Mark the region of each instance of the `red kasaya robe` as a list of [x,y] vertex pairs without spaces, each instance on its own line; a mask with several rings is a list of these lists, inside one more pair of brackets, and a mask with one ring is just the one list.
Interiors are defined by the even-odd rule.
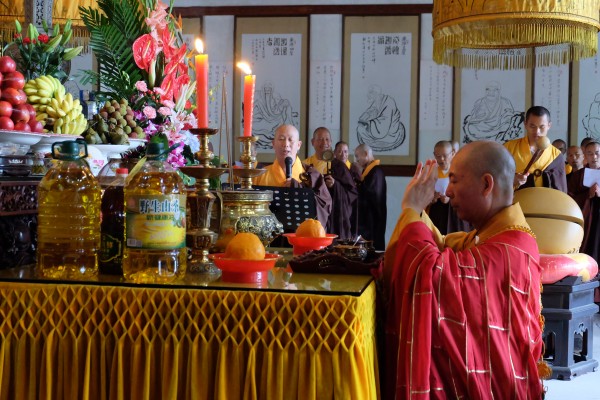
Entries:
[[540,273],[538,248],[518,203],[499,212],[479,231],[456,233],[442,237],[424,214],[423,221],[413,209],[403,210],[385,255],[384,279],[388,303],[385,327],[386,364],[384,372],[384,399],[457,399],[541,399],[542,387],[537,367],[542,351],[542,333],[539,321],[540,309]]

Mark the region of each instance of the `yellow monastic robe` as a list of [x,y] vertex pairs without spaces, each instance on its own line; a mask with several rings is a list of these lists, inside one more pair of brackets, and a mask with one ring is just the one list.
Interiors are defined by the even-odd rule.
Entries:
[[326,161],[320,160],[317,158],[316,154],[313,154],[313,155],[307,158],[304,162],[305,164],[312,165],[314,169],[318,171],[322,174],[326,174],[327,172],[328,163]]
[[[285,168],[283,167],[275,160],[272,164],[266,167],[267,172],[255,178],[254,179],[254,184],[260,186],[268,186],[283,187],[285,183],[286,179],[285,174]],[[292,178],[299,182],[301,181],[300,176],[304,171],[302,164],[297,156],[296,159],[292,166]]]
[[346,163],[347,168],[350,169],[352,164],[351,163],[349,160],[346,160],[345,165]]
[[[532,155],[528,139],[526,137],[513,140],[504,143],[505,148],[512,154],[515,161],[517,173],[522,173],[529,162],[530,162]],[[561,153],[555,146],[549,146],[542,154],[539,158],[530,168],[528,172],[531,174],[536,170],[544,171]],[[541,175],[534,178],[535,186],[538,187],[543,187],[543,179]]]
[[380,160],[374,160],[363,170],[361,178],[362,178],[363,181],[364,179],[374,167],[380,165]]

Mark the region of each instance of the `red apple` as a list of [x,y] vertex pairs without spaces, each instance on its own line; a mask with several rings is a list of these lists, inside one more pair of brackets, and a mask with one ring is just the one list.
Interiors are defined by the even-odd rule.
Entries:
[[16,123],[18,122],[22,122],[26,123],[30,120],[30,116],[29,111],[25,104],[20,104],[13,107],[13,111],[11,115],[11,119]]
[[33,106],[32,105],[28,103],[24,103],[23,105],[26,109],[29,114],[29,120],[35,120],[37,115],[35,110]]
[[12,113],[13,108],[11,104],[8,101],[0,100],[0,117],[10,117]]
[[39,133],[43,133],[44,132],[44,128],[43,123],[34,119],[30,119],[28,123],[29,127],[31,128],[31,132]]
[[0,72],[3,73],[16,71],[16,63],[11,57],[7,56],[4,56],[0,57]]
[[3,88],[7,88],[11,87],[17,89],[22,89],[25,84],[25,80],[24,76],[21,72],[17,71],[8,72],[3,74],[3,78],[2,85]]
[[17,89],[10,87],[1,91],[0,99],[7,101],[14,106],[19,104],[26,103],[27,97],[25,93],[21,91],[21,92]]
[[0,88],[3,80],[3,75],[0,71]]
[[27,122],[19,121],[14,124],[14,130],[18,131],[31,132],[31,129]]
[[2,116],[4,117],[0,117],[0,129],[5,130],[13,130],[14,128],[14,122],[8,117]]

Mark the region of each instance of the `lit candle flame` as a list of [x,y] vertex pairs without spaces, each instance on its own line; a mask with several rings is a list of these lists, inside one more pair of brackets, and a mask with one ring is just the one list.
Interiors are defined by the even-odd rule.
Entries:
[[247,75],[251,75],[252,73],[251,69],[248,63],[244,62],[239,62],[235,65],[239,68]]
[[198,53],[203,54],[204,52],[204,48],[202,40],[198,38],[198,39],[195,40],[195,47]]

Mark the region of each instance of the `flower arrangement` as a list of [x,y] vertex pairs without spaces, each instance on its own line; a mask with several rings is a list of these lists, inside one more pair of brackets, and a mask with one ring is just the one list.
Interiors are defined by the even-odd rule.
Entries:
[[70,48],[66,47],[72,36],[71,21],[68,19],[61,34],[59,25],[56,23],[51,31],[49,28],[46,21],[43,21],[43,27],[44,33],[39,33],[38,29],[32,24],[29,24],[27,34],[23,36],[22,27],[19,21],[15,20],[16,33],[13,42],[9,43],[8,46],[13,45],[17,47],[19,54],[15,59],[17,63],[18,70],[23,72],[27,81],[43,75],[50,75],[64,82],[68,77],[67,73],[63,70],[63,62],[71,60],[79,54],[83,48],[82,46],[74,47]]
[[[193,163],[193,158],[185,157],[190,151],[184,151],[184,146],[195,145],[196,138],[185,131],[196,124],[190,99],[194,91],[194,85],[188,73],[189,65],[188,51],[183,43],[181,28],[181,19],[176,20],[171,13],[172,3],[168,6],[159,0],[145,0],[146,9],[141,11],[137,0],[107,0],[99,3],[103,16],[99,10],[80,8],[82,19],[90,31],[91,36],[90,45],[99,62],[99,71],[85,71],[86,77],[81,81],[84,83],[93,82],[106,89],[97,93],[100,100],[127,98],[133,110],[137,124],[143,128],[149,142],[163,141],[169,148],[173,148],[167,160],[175,167]],[[135,157],[143,156],[144,148],[135,150]],[[122,15],[120,19],[109,19],[104,15]]]

